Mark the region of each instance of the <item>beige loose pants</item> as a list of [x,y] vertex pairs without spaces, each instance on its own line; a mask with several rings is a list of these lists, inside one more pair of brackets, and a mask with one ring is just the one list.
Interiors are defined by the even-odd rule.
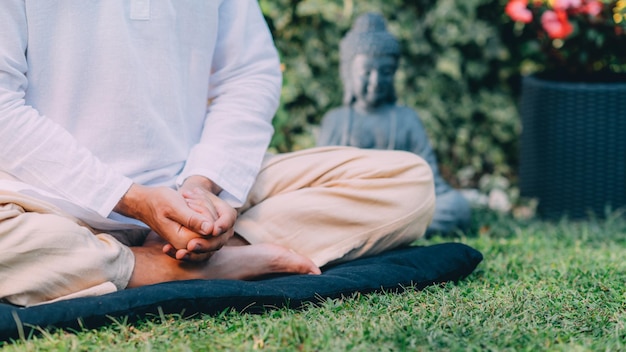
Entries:
[[[427,163],[414,154],[400,151],[365,150],[348,147],[323,147],[266,157],[259,175],[246,203],[239,211],[235,231],[251,243],[275,243],[291,249],[313,260],[318,266],[352,259],[410,243],[423,235],[433,215],[435,199],[432,173]],[[45,203],[19,194],[0,191],[0,297],[15,304],[30,305],[61,298],[109,292],[125,288],[134,268],[134,257],[129,248],[108,234],[100,233]]]

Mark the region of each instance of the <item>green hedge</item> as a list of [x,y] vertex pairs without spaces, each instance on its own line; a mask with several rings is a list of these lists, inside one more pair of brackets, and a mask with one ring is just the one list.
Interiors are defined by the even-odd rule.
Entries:
[[422,117],[438,156],[442,173],[453,185],[463,187],[478,187],[479,183],[496,176],[514,180],[517,161],[517,142],[520,131],[520,121],[516,105],[516,92],[520,63],[512,58],[513,37],[502,38],[512,31],[502,9],[507,0],[441,0],[437,1],[373,0],[368,1],[346,0],[259,0],[274,36],[284,67],[284,83],[281,105],[274,121],[276,133],[271,145],[276,151],[283,152],[313,147],[315,130],[325,112],[341,104],[342,90],[338,67],[340,40],[359,14],[370,11],[381,13],[388,20],[388,28],[400,41],[403,52],[396,84],[399,103],[414,108]]

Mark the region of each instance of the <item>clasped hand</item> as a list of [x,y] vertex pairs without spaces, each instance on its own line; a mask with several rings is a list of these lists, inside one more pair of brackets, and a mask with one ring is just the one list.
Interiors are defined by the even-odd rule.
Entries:
[[168,243],[163,246],[163,252],[179,260],[200,261],[207,260],[215,251],[220,249],[234,234],[233,228],[237,215],[237,211],[227,203],[209,191],[191,182],[186,183],[177,191],[164,187],[150,187],[134,184],[116,206],[115,211],[142,221]]

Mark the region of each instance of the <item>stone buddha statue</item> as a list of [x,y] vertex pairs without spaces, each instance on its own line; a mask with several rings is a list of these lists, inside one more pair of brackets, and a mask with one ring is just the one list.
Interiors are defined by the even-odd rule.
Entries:
[[402,150],[413,152],[426,160],[432,169],[435,178],[436,206],[434,217],[426,235],[437,233],[447,234],[458,229],[463,230],[470,224],[471,210],[469,203],[459,192],[451,187],[439,174],[436,157],[419,116],[413,109],[396,104],[396,96],[394,86],[394,78],[400,56],[400,48],[397,39],[387,31],[384,18],[378,14],[366,13],[357,18],[352,27],[340,43],[340,73],[344,89],[343,106],[331,110],[323,117],[317,140],[317,146],[340,145],[353,146],[362,148]]

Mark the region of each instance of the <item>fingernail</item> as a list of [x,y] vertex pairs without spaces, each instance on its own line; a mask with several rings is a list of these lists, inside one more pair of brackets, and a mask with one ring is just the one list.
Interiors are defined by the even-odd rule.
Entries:
[[211,226],[210,223],[206,222],[203,222],[201,226],[201,231],[205,234],[209,234],[211,230]]

